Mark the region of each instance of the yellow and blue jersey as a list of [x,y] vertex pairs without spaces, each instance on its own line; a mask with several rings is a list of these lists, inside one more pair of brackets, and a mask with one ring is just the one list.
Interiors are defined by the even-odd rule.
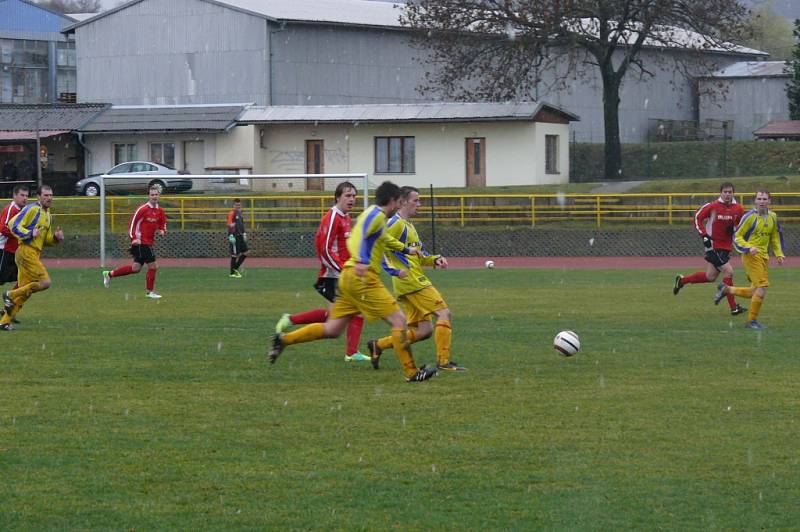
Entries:
[[775,256],[780,257],[784,256],[783,232],[777,220],[777,216],[772,210],[763,216],[759,215],[757,210],[753,209],[746,213],[737,226],[734,238],[734,246],[737,251],[743,254],[748,254],[751,248],[758,249],[758,257],[767,258],[770,245]]
[[372,272],[380,275],[382,257],[386,251],[405,251],[405,246],[386,232],[386,215],[380,207],[373,205],[368,208],[357,218],[347,241],[347,248],[351,257],[346,261],[345,266],[353,266],[358,263],[367,264]]
[[[423,247],[416,229],[410,221],[403,218],[397,213],[387,222],[387,232],[403,244],[405,248],[414,247],[419,248],[422,252],[422,256],[406,255],[401,252],[396,251],[385,254],[384,269],[392,275],[393,288],[397,296],[401,296],[422,290],[432,284],[423,270],[423,266],[433,266],[440,255],[430,255]],[[398,276],[400,269],[408,270],[408,276],[403,279]]]
[[[8,226],[15,237],[24,245],[28,245],[40,252],[44,246],[51,246],[57,243],[52,230],[52,220],[49,210],[42,207],[40,203],[36,202],[25,206],[16,216],[9,221]],[[39,229],[39,235],[34,238],[33,234],[34,229]]]

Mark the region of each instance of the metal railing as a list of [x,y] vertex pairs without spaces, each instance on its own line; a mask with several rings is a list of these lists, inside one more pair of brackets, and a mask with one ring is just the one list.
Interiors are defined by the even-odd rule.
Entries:
[[[688,223],[700,205],[718,198],[718,193],[558,194],[446,194],[436,196],[434,208],[436,223],[463,227],[485,225],[537,226],[547,224],[590,224],[597,227],[615,224],[636,224],[667,225]],[[328,195],[282,195],[235,196],[241,198],[246,222],[249,229],[274,229],[283,227],[316,225],[333,202]],[[224,225],[234,196],[198,196],[164,195],[160,200],[167,213],[171,230],[191,230],[218,229]],[[58,197],[54,209],[63,225],[73,222],[88,229],[99,227],[100,205],[98,197]],[[108,196],[105,200],[105,222],[110,233],[125,231],[131,213],[147,199],[142,196]],[[772,209],[778,213],[782,223],[800,222],[800,193],[772,193]],[[430,198],[423,196],[419,219],[430,218]],[[736,194],[736,199],[748,210],[752,205],[752,193]],[[363,209],[357,205],[352,214],[357,215]]]

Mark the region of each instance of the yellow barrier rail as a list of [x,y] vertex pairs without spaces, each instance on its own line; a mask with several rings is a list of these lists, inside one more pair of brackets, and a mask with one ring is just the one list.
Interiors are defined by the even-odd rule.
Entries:
[[[434,214],[437,223],[463,227],[483,225],[524,225],[533,227],[546,224],[589,223],[599,228],[604,224],[688,224],[701,204],[717,199],[719,193],[707,193],[613,194],[445,194],[435,196]],[[315,225],[332,204],[331,197],[314,195],[241,196],[246,223],[250,229],[266,229],[283,227]],[[161,203],[167,213],[172,230],[220,229],[224,225],[234,196],[177,196],[162,196]],[[62,225],[73,224],[89,229],[99,227],[99,198],[58,197],[54,209]],[[106,199],[107,226],[112,233],[126,230],[130,214],[147,199],[140,196],[111,196]],[[800,222],[800,193],[773,193],[772,206],[783,223]],[[420,220],[431,218],[430,197],[424,196],[419,215]],[[747,210],[752,208],[752,193],[736,194],[736,198]],[[362,209],[358,205],[353,212],[357,215]]]

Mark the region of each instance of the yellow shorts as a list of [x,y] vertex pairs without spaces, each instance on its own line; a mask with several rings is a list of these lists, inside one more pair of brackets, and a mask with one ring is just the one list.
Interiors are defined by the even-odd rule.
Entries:
[[361,314],[371,321],[383,319],[400,310],[397,302],[385,286],[377,273],[370,271],[362,278],[356,275],[354,267],[345,267],[339,279],[339,292],[328,315],[333,319]]
[[401,296],[398,299],[407,317],[407,324],[412,325],[427,320],[431,319],[432,314],[439,310],[447,308],[447,305],[436,288],[431,285],[419,291]]
[[15,259],[18,270],[18,285],[22,287],[32,282],[38,282],[49,279],[49,274],[40,259],[40,252],[28,245],[20,245],[15,255]]
[[742,260],[748,280],[751,282],[751,286],[754,288],[769,287],[768,270],[768,258],[758,256],[754,256],[747,254],[742,254]]

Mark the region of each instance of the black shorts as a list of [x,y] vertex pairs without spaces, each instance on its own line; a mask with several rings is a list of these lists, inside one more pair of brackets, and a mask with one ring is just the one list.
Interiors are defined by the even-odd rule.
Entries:
[[704,256],[704,259],[711,264],[718,270],[723,266],[729,262],[729,258],[730,252],[727,250],[717,249],[713,249],[706,252]]
[[132,245],[129,251],[133,258],[134,262],[138,263],[143,265],[155,262],[156,258],[151,246],[145,245]]
[[243,236],[239,235],[235,235],[235,242],[229,242],[230,256],[236,256],[245,253],[249,250],[246,240]]
[[336,297],[338,285],[338,278],[319,278],[314,286],[315,290],[326,299],[331,302],[334,302]]
[[0,284],[8,282],[16,282],[18,274],[17,266],[15,262],[15,254],[4,250],[0,250]]

